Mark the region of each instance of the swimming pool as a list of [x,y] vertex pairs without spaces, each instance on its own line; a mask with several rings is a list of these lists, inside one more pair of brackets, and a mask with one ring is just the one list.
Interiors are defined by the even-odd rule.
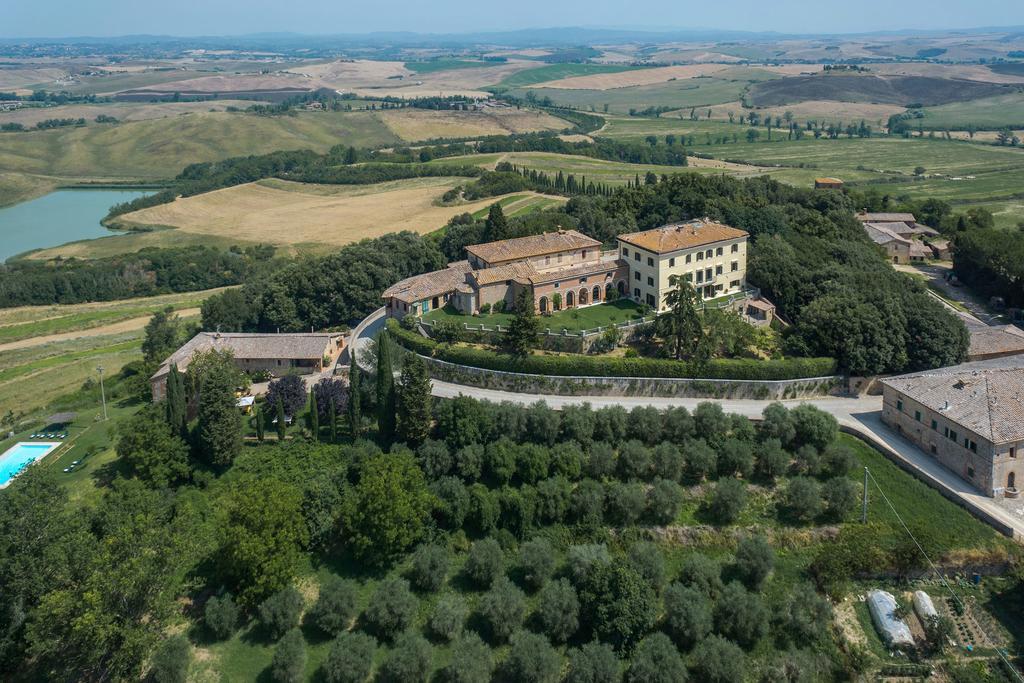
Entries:
[[0,456],[0,487],[6,486],[14,477],[28,465],[40,459],[59,446],[61,442],[19,442],[11,447]]

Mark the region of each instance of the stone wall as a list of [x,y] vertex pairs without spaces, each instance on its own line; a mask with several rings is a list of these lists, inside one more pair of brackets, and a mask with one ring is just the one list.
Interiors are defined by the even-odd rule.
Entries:
[[655,378],[586,377],[565,377],[505,372],[459,365],[424,357],[433,378],[456,384],[511,392],[562,395],[634,396],[774,400],[805,398],[840,393],[843,388],[842,378],[838,376],[779,381]]

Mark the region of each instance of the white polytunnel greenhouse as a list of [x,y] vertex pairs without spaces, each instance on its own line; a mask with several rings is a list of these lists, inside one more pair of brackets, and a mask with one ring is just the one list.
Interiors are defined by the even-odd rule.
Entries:
[[893,595],[885,591],[879,590],[872,590],[867,595],[867,604],[874,623],[881,637],[887,646],[891,648],[904,648],[913,647],[914,643],[910,630],[906,623],[895,614],[897,603]]
[[914,610],[922,624],[926,625],[932,620],[938,617],[937,611],[930,596],[922,590],[918,590],[913,593],[913,604]]

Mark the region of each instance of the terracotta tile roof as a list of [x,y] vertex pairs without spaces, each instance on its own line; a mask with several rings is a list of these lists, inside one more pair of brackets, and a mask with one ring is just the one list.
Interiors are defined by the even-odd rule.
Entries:
[[910,256],[919,256],[929,258],[933,256],[933,253],[931,249],[922,243],[917,241],[912,241],[910,245]]
[[973,325],[969,327],[970,339],[968,358],[975,358],[995,354],[1019,354],[1024,353],[1024,331],[1014,325],[992,326],[981,326]]
[[610,272],[627,265],[627,262],[617,258],[603,258],[599,260],[588,262],[553,270],[547,270],[533,275],[530,279],[531,284],[539,284]]
[[440,295],[456,290],[460,285],[465,283],[466,275],[471,270],[468,261],[463,260],[449,264],[447,268],[410,277],[400,281],[385,290],[382,294],[382,298],[393,298],[410,303]]
[[504,281],[511,280],[523,283],[528,283],[531,277],[538,273],[536,268],[528,262],[515,262],[473,271],[470,275],[480,287]]
[[200,332],[166,359],[152,377],[158,377],[168,373],[171,365],[175,363],[180,371],[184,371],[195,353],[213,350],[230,350],[236,359],[271,360],[275,359],[320,360],[333,340],[344,335],[337,333],[280,333],[276,334]]
[[941,414],[953,422],[996,444],[1024,440],[1024,365],[1005,367],[992,366],[986,367],[982,364],[965,364],[965,365],[883,379],[883,384]]
[[467,252],[490,264],[494,264],[512,260],[525,259],[565,251],[586,248],[600,248],[601,242],[574,230],[561,230],[542,234],[467,246]]
[[617,239],[648,251],[661,254],[717,242],[748,237],[748,232],[712,221],[695,220],[683,223],[671,224],[649,230],[619,235]]
[[911,213],[874,213],[860,212],[856,214],[856,218],[863,222],[881,222],[879,223],[891,222],[912,223],[916,222],[915,216]]
[[901,236],[896,232],[880,223],[865,223],[864,227],[870,239],[877,244],[883,245],[894,241],[910,245],[910,240]]

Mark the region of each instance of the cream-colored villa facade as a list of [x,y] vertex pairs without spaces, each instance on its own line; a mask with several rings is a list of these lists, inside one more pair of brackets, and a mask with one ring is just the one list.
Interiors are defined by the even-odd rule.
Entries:
[[627,297],[660,311],[665,309],[665,294],[671,289],[670,276],[679,275],[688,278],[704,300],[742,292],[746,286],[747,232],[707,220],[697,220],[619,236],[617,250],[602,251],[600,242],[572,229],[466,247],[467,259],[449,264],[446,269],[407,278],[388,288],[382,295],[389,317],[420,316],[447,305],[467,315],[504,306],[511,308],[522,290],[529,291],[540,314],[601,303],[610,298]]

